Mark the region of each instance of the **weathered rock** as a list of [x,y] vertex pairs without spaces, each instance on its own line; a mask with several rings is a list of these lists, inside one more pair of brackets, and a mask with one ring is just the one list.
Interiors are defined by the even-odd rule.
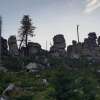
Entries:
[[81,56],[82,55],[83,56],[87,56],[85,57],[91,56],[91,53],[89,49],[85,48],[83,48]]
[[96,41],[97,37],[95,32],[91,32],[88,34],[88,38],[85,38],[83,43],[78,43],[75,41],[72,42],[72,45],[68,46],[67,51],[67,56],[73,58],[78,58],[83,57],[83,56],[88,58],[91,59],[96,59],[100,61],[100,52],[99,41],[100,41],[98,37],[98,45],[97,43],[97,39]]
[[88,35],[88,45],[90,50],[91,48],[91,50],[95,48],[96,46],[97,48],[97,44],[96,41],[97,37],[95,32],[90,32]]
[[17,43],[16,38],[15,36],[10,36],[8,40],[9,50],[10,55],[15,56],[19,55]]
[[8,48],[7,44],[7,40],[2,37],[1,38],[1,55],[3,56],[7,56],[8,54],[8,49],[6,48]]
[[7,88],[3,91],[3,94],[9,96],[11,94],[9,93],[15,90],[15,85],[13,84],[9,84]]
[[8,70],[4,67],[0,66],[0,72],[7,72]]
[[83,45],[82,52],[82,56],[85,56],[91,58],[91,59],[96,57],[97,55],[98,57],[97,53],[100,54],[98,53],[99,49],[98,51],[99,48],[98,47],[97,40],[96,42],[97,37],[95,32],[91,32],[88,34],[88,38],[85,39]]
[[43,84],[46,86],[48,86],[49,83],[48,83],[47,79],[42,79]]
[[72,45],[68,46],[67,51],[67,57],[72,58],[79,59],[81,54],[82,47],[82,43],[77,43],[74,39],[72,42]]
[[87,48],[88,50],[89,46],[89,39],[87,38],[84,39],[83,48]]
[[95,32],[91,32],[88,34],[88,38],[91,39],[96,40],[97,38],[96,33]]
[[54,36],[53,41],[53,45],[50,49],[50,53],[54,56],[58,56],[56,57],[61,56],[65,56],[66,52],[65,50],[66,46],[65,39],[63,35],[61,34]]
[[41,45],[37,43],[32,42],[28,42],[28,46],[26,47],[21,47],[20,51],[19,51],[21,56],[26,56],[26,52],[27,52],[27,56],[31,56],[30,57],[40,53],[40,52],[42,49],[41,50]]
[[28,44],[28,48],[29,56],[31,56],[40,52],[41,48],[41,45],[37,43],[29,42]]
[[67,48],[67,57],[70,58],[72,54],[72,45],[69,45]]
[[100,46],[100,37],[99,35],[97,42],[98,42],[98,46]]
[[26,66],[25,67],[28,72],[36,73],[39,72],[39,71],[37,63],[30,63]]
[[11,99],[14,95],[18,95],[22,90],[22,88],[16,86],[16,85],[12,83],[11,82],[3,92],[1,98],[0,96],[0,100],[13,100]]

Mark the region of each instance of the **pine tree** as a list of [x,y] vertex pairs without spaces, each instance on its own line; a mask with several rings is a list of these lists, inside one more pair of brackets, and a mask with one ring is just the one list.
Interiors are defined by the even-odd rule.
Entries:
[[34,32],[34,31],[36,27],[34,26],[32,26],[31,18],[29,18],[29,15],[24,15],[22,20],[21,23],[22,25],[19,31],[19,35],[20,41],[19,50],[22,46],[23,43],[27,49],[28,41],[28,36],[33,37],[35,35]]

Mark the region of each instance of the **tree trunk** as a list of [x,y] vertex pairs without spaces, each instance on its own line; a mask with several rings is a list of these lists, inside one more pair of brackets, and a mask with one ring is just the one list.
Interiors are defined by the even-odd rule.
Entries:
[[25,55],[28,56],[28,35],[26,33],[26,38],[25,43],[26,47],[26,51]]
[[28,42],[27,44],[28,40],[28,35],[26,33],[26,38],[25,43],[27,48]]

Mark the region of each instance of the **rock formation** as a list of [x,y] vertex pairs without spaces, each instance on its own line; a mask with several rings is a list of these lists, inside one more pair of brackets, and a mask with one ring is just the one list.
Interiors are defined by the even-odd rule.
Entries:
[[99,35],[97,42],[98,42],[98,46],[100,46],[100,37]]
[[26,51],[26,47],[21,47],[21,49],[19,51],[20,56],[25,56]]
[[95,32],[90,32],[88,35],[88,46],[90,50],[91,48],[91,50],[95,48],[96,46],[97,48],[97,44],[96,41],[97,37]]
[[66,47],[65,39],[63,35],[61,34],[57,34],[59,35],[54,36],[53,41],[53,45],[50,49],[50,53],[54,56],[64,56],[66,53],[65,49]]
[[25,66],[25,68],[28,72],[37,73],[39,72],[38,64],[36,63],[29,63],[29,64]]
[[85,39],[83,45],[83,46],[82,50],[83,48],[82,52],[82,56],[93,57],[94,59],[97,54],[95,54],[99,51],[97,51],[97,47],[99,50],[97,42],[97,37],[95,32],[91,32],[88,34],[88,38]]
[[77,43],[74,39],[72,42],[72,45],[71,45],[67,47],[67,57],[72,58],[77,58],[77,60],[80,56],[80,55],[82,48],[82,44],[81,43]]
[[14,36],[10,36],[8,40],[9,50],[9,54],[13,56],[15,56],[19,55],[17,43],[16,37]]
[[[78,58],[83,57],[83,56],[88,58],[91,59],[99,59],[100,61],[100,46],[99,48],[100,42],[99,44],[100,40],[100,36],[97,41],[97,37],[95,32],[91,32],[88,34],[88,38],[85,38],[83,43],[78,43],[75,41],[72,42],[72,45],[68,46],[67,51],[67,56],[71,58]],[[98,41],[98,45],[97,43]]]
[[2,37],[1,38],[1,55],[3,56],[7,56],[8,54],[8,49],[6,48],[8,48],[7,44],[7,40]]
[[27,56],[31,57],[39,53],[41,53],[39,52],[43,49],[41,49],[41,45],[37,43],[32,42],[28,42],[28,46],[26,47],[23,46],[22,48],[21,46],[20,53],[21,56],[26,56],[26,48],[27,50]]
[[17,94],[18,95],[22,90],[22,88],[16,86],[16,85],[12,83],[11,82],[3,92],[1,96],[0,95],[0,100],[12,100],[13,94]]
[[39,53],[41,49],[41,45],[37,43],[29,42],[28,44],[28,48],[29,56],[35,55],[35,54]]

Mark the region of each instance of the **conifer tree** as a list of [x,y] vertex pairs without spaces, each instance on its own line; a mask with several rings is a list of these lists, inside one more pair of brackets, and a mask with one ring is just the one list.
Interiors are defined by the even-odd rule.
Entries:
[[30,21],[32,21],[30,17],[28,16],[30,15],[24,15],[22,21],[21,22],[22,26],[20,27],[19,34],[20,41],[19,50],[21,47],[23,43],[27,49],[28,41],[29,37],[28,39],[29,36],[32,37],[35,35],[34,32],[34,31],[36,27],[32,25],[32,22]]

